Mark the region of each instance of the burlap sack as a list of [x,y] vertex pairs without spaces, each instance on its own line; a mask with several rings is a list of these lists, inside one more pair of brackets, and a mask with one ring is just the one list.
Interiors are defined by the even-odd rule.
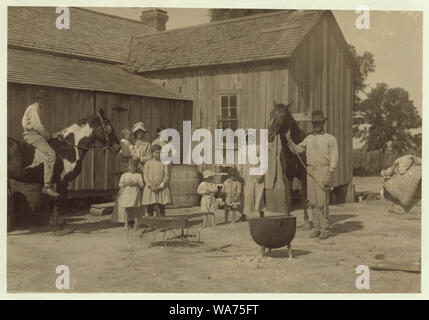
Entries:
[[418,187],[421,180],[421,166],[414,166],[409,169],[403,174],[396,174],[389,179],[384,182],[384,188],[405,207],[409,206],[415,198]]

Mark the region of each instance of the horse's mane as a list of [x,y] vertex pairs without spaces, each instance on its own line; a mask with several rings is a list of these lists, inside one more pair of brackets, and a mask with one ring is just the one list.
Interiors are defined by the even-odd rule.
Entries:
[[286,115],[286,121],[287,121],[289,125],[288,126],[291,133],[291,137],[292,139],[295,143],[299,143],[304,139],[306,135],[299,127],[296,120],[293,117],[289,110],[289,108],[291,104],[286,105],[282,104],[277,104],[274,109],[280,111],[284,111]]
[[94,114],[91,114],[86,117],[81,119],[76,122],[77,125],[81,126],[87,123],[89,123],[90,126],[94,128],[98,127],[101,125],[101,121],[99,117],[98,116]]
[[288,110],[287,112],[289,120],[289,126],[292,140],[296,142],[294,143],[298,143],[300,142],[304,139],[305,135],[305,134],[298,126],[298,125],[296,121],[290,113]]

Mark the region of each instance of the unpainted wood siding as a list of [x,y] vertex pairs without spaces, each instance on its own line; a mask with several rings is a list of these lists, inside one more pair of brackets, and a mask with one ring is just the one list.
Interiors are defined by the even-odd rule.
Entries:
[[[21,122],[25,109],[34,102],[32,98],[37,91],[41,89],[47,90],[53,99],[47,103],[42,114],[42,122],[51,133],[60,131],[77,121],[103,108],[110,120],[119,139],[122,128],[130,128],[136,121],[143,121],[148,129],[145,139],[149,141],[154,141],[156,128],[162,125],[168,128],[174,128],[182,132],[183,120],[191,120],[192,114],[192,101],[176,100],[102,92],[98,92],[52,87],[46,87],[22,84],[8,83],[8,95],[7,99],[8,105],[8,136],[18,139],[22,139],[22,126]],[[75,180],[70,183],[69,189],[73,191],[90,190],[116,190],[119,180],[119,160],[117,155],[105,150],[89,150],[83,164],[82,172]]]
[[334,174],[335,185],[343,185],[352,181],[352,117],[353,95],[353,79],[351,70],[336,38],[332,33],[330,17],[321,20],[304,39],[293,54],[288,65],[289,73],[289,101],[296,100],[293,112],[310,112],[315,109],[322,109],[328,119],[325,129],[336,137],[338,144],[340,160]]

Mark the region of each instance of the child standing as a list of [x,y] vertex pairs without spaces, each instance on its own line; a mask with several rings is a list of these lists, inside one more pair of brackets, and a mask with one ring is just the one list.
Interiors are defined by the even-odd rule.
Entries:
[[225,215],[225,223],[229,223],[228,219],[230,210],[232,214],[232,223],[236,223],[237,210],[239,210],[241,202],[241,183],[238,178],[238,173],[236,167],[231,167],[227,169],[228,178],[223,184],[222,188],[222,192],[225,197],[224,213]]
[[151,147],[152,155],[152,159],[146,161],[143,171],[145,184],[146,184],[143,195],[143,205],[147,205],[147,211],[149,216],[153,216],[155,205],[157,205],[159,209],[159,216],[165,216],[165,205],[171,203],[171,198],[168,184],[169,182],[169,172],[168,165],[162,163],[160,160],[161,145],[155,144]]
[[208,214],[204,216],[204,227],[208,227],[208,219],[212,220],[212,225],[216,227],[215,218],[215,212],[217,209],[217,205],[215,196],[218,191],[217,185],[213,183],[213,179],[214,173],[210,170],[205,170],[203,173],[203,180],[198,187],[197,192],[198,194],[202,195],[201,202],[201,212]]
[[138,220],[140,216],[139,211],[139,207],[141,207],[142,191],[144,186],[142,176],[137,171],[137,161],[131,158],[128,163],[128,172],[122,174],[120,179],[119,186],[120,189],[119,192],[118,204],[120,208],[125,208],[125,210],[118,210],[118,213],[122,213],[126,215],[122,218],[124,219],[126,229],[129,225],[129,221],[134,219],[134,227],[136,228],[138,225]]

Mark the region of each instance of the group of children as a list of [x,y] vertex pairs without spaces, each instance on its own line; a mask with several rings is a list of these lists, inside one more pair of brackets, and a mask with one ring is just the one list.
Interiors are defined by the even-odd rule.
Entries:
[[[246,177],[241,177],[239,172],[236,167],[228,167],[227,172],[228,177],[223,183],[221,189],[221,193],[224,211],[224,222],[229,224],[229,217],[231,213],[231,222],[246,221],[246,213],[259,212],[259,217],[263,217],[264,204],[262,193],[260,196],[254,192],[263,183],[263,177],[256,177],[249,176],[247,180]],[[198,188],[197,193],[201,195],[201,212],[206,213],[204,221],[204,226],[215,225],[215,213],[218,208],[219,202],[215,201],[218,194],[218,185],[213,182],[215,174],[210,170],[203,171],[203,179]],[[236,219],[240,213],[240,220]]]
[[[113,222],[123,222],[127,228],[133,222],[136,228],[139,224],[139,219],[147,212],[148,216],[153,216],[156,206],[158,209],[158,215],[165,216],[165,205],[172,203],[169,187],[170,166],[161,162],[160,157],[163,144],[159,137],[163,127],[157,129],[157,138],[151,144],[143,140],[146,132],[145,124],[138,122],[133,127],[131,131],[124,129],[122,133],[120,158],[121,156],[121,175],[119,183],[119,192],[115,208],[111,218]],[[232,223],[237,222],[237,214],[241,212],[240,221],[246,220],[246,213],[259,211],[260,216],[263,216],[263,191],[264,187],[263,177],[253,176],[245,173],[249,171],[248,165],[247,166],[229,167],[227,171],[228,179],[222,183],[221,194],[223,199],[225,223],[228,223],[230,214]],[[204,215],[204,226],[215,225],[215,213],[218,208],[217,196],[219,192],[218,185],[214,183],[214,173],[210,170],[204,170],[203,175],[203,181],[198,185],[197,193],[201,195],[201,211]]]
[[[171,203],[171,198],[168,184],[170,175],[169,172],[169,165],[163,164],[160,159],[161,147],[158,139],[151,144],[143,140],[146,132],[145,126],[142,122],[138,122],[133,127],[131,132],[127,129],[122,130],[121,149],[120,155],[121,159],[121,169],[122,173],[119,183],[119,190],[116,209],[112,215],[112,221],[117,222],[124,222],[125,227],[129,227],[131,220],[137,228],[139,224],[139,219],[143,216],[146,211],[149,216],[153,215],[156,207],[158,207],[158,215],[165,216],[165,205]],[[163,128],[158,128],[157,133],[161,132]],[[130,143],[132,138],[134,138],[134,143]]]

